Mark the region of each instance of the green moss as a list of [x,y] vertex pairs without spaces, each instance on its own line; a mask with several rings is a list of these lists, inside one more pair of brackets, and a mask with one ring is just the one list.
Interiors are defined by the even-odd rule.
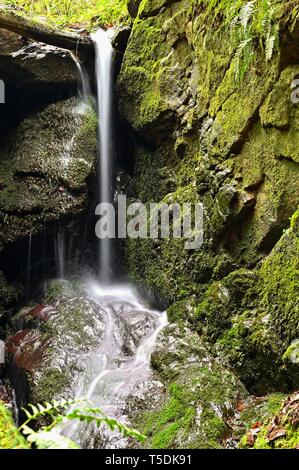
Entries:
[[0,401],[0,449],[25,449],[29,447],[23,437],[18,431],[13,422],[11,414],[4,403]]
[[138,415],[134,424],[148,436],[146,443],[147,448],[221,448],[226,435],[230,434],[232,430],[229,425],[229,417],[233,412],[233,405],[239,397],[246,397],[247,393],[232,373],[210,357],[207,347],[198,336],[180,324],[174,324],[166,327],[160,335],[156,349],[152,356],[152,366],[159,374],[167,388],[164,397],[160,398],[158,403],[155,403],[154,410]]
[[90,113],[83,115],[77,112],[77,102],[73,99],[49,105],[46,109],[32,117],[24,120],[15,131],[10,134],[0,152],[0,168],[2,189],[0,193],[0,210],[3,215],[0,222],[1,233],[0,242],[4,245],[14,242],[17,238],[36,233],[44,229],[45,222],[55,220],[69,212],[78,213],[82,210],[86,202],[87,178],[92,174],[97,156],[96,123],[94,115]]
[[252,428],[253,425],[258,422],[264,423],[269,421],[272,417],[274,415],[278,412],[282,405],[283,401],[286,397],[286,395],[281,393],[274,393],[259,399],[251,399],[245,408],[240,414],[240,419],[244,425],[246,431]]
[[55,397],[65,395],[65,392],[71,383],[71,378],[68,374],[57,368],[51,367],[43,368],[41,376],[38,381],[38,386],[34,387],[32,391],[32,403],[42,403],[51,401]]
[[262,422],[260,429],[258,429],[255,439],[248,439],[247,435],[242,438],[239,447],[243,448],[252,447],[255,449],[293,449],[298,448],[299,440],[299,435],[298,422],[296,418],[298,411],[298,392],[286,398],[279,406],[275,399],[273,404],[272,402],[272,411],[270,416]]

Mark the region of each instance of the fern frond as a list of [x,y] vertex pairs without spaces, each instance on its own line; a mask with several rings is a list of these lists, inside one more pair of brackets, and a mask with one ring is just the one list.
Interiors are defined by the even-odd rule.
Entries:
[[279,40],[279,25],[277,24],[271,28],[271,31],[266,41],[266,60],[269,61],[272,59],[275,48],[278,46]]
[[256,1],[252,0],[242,7],[239,14],[239,23],[241,26],[243,30],[245,33],[247,29],[255,11],[255,7]]
[[[147,437],[135,430],[130,428],[113,418],[107,417],[100,408],[88,406],[81,408],[73,408],[76,405],[89,402],[86,399],[82,398],[80,399],[55,401],[54,399],[51,403],[39,404],[35,405],[29,404],[27,409],[23,409],[27,419],[20,427],[19,429],[27,439],[30,444],[34,443],[37,448],[44,449],[48,448],[55,449],[79,448],[74,442],[57,432],[55,432],[55,428],[60,429],[62,424],[71,421],[76,421],[83,422],[88,424],[93,423],[98,427],[105,424],[109,429],[113,431],[117,429],[124,437],[131,437],[143,442]],[[47,426],[43,426],[38,432],[34,431],[28,424],[45,415],[51,416],[51,424]]]
[[[29,404],[27,408],[22,408],[22,411],[26,414],[27,420],[19,427],[19,431],[23,431],[26,426],[32,421],[36,420],[42,416],[49,415],[53,418],[53,416],[61,413],[61,411],[65,410],[76,404],[87,402],[85,399],[73,399],[71,400],[64,400],[58,401],[54,400],[50,403],[48,402],[44,404],[32,405],[34,404]],[[31,412],[27,409],[29,408],[32,410]]]
[[81,422],[91,423],[93,422],[99,427],[103,424],[107,425],[112,432],[116,429],[125,437],[131,437],[135,438],[141,442],[144,442],[147,437],[135,430],[130,428],[116,420],[117,419],[107,417],[100,408],[86,408],[82,410],[78,409],[73,410],[64,416],[65,420],[78,420]]
[[235,55],[234,59],[235,77],[236,81],[240,81],[242,80],[251,60],[252,52],[252,38],[250,37],[241,42],[238,46]]

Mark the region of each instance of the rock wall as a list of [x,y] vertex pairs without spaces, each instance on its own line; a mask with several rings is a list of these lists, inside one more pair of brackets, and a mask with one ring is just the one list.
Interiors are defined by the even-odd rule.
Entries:
[[126,247],[128,269],[133,279],[157,288],[169,302],[169,316],[172,321],[184,320],[211,342],[216,353],[224,353],[225,360],[235,369],[248,387],[258,393],[279,389],[284,390],[296,385],[293,363],[289,374],[284,355],[294,340],[298,339],[298,229],[293,217],[292,228],[284,234],[299,203],[298,171],[299,154],[298,137],[299,107],[291,102],[291,83],[299,74],[298,50],[295,38],[298,25],[294,25],[292,34],[285,18],[289,2],[277,2],[281,21],[281,50],[267,63],[261,50],[255,49],[256,58],[240,84],[235,77],[235,55],[230,46],[231,38],[229,28],[222,27],[221,15],[216,16],[200,1],[153,2],[142,0],[133,27],[118,81],[119,109],[123,120],[130,128],[135,144],[131,194],[133,199],[147,203],[202,202],[204,207],[204,245],[199,251],[185,250],[183,240],[128,240]]

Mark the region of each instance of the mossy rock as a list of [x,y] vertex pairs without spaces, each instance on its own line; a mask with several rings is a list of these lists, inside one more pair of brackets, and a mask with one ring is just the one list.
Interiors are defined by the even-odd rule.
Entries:
[[232,373],[211,357],[206,346],[199,337],[188,329],[175,323],[164,328],[158,339],[155,350],[152,356],[152,365],[167,388],[164,398],[156,406],[154,410],[146,413],[140,413],[136,418],[135,425],[148,436],[145,444],[147,448],[222,448],[225,444],[226,436],[234,432],[229,424],[230,418],[235,414],[234,405],[239,398],[245,399],[248,395],[243,386]]
[[68,399],[75,394],[76,383],[85,370],[89,355],[98,345],[105,330],[105,321],[96,304],[80,295],[80,291],[76,290],[72,284],[65,281],[59,281],[55,280],[47,283],[45,298],[46,304],[39,305],[34,308],[22,309],[13,321],[18,325],[21,317],[23,321],[23,333],[18,331],[16,340],[21,352],[17,357],[16,365],[26,371],[32,403],[38,403],[63,398]]
[[74,98],[66,101],[49,105],[46,109],[29,118],[25,119],[8,137],[0,150],[1,189],[0,194],[1,231],[0,244],[6,245],[32,233],[37,233],[44,229],[45,222],[56,220],[68,214],[78,214],[83,211],[87,200],[87,180],[94,171],[97,154],[96,119],[93,113],[81,114],[78,109],[78,103]]

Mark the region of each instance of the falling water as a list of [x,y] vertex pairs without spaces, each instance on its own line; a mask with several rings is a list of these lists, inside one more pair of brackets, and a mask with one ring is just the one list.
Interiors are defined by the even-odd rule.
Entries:
[[[136,292],[131,287],[123,285],[114,286],[100,285],[94,281],[88,283],[88,298],[98,306],[99,318],[104,318],[105,332],[98,347],[91,355],[84,373],[76,385],[75,394],[77,398],[85,397],[95,406],[100,407],[103,412],[109,416],[117,419],[124,424],[130,425],[128,418],[128,412],[132,405],[128,405],[130,399],[136,395],[140,402],[142,390],[146,390],[146,385],[152,378],[150,359],[159,333],[167,322],[166,312],[162,312],[150,309],[140,300]],[[71,423],[63,427],[61,432],[79,443],[83,448],[124,448],[128,443],[117,433],[112,433],[103,428],[99,430],[88,426]]]
[[[73,393],[77,398],[86,397],[93,405],[101,408],[103,412],[130,426],[130,417],[131,397],[141,399],[142,390],[146,391],[147,382],[154,380],[150,365],[150,359],[158,334],[167,322],[166,313],[150,309],[140,300],[136,292],[129,286],[111,286],[112,268],[112,248],[111,239],[100,239],[99,248],[99,280],[89,280],[83,290],[85,296],[94,306],[98,322],[102,323],[103,333],[93,351],[88,355],[84,372],[74,386]],[[112,66],[113,52],[108,32],[100,30],[93,35],[96,52],[96,72],[98,103],[98,133],[100,148],[98,171],[98,203],[113,203],[113,149],[112,145],[113,137],[112,115],[113,95],[113,70]],[[86,448],[116,448],[126,447],[128,443],[118,434],[109,432],[103,428],[99,429],[72,422],[64,425],[57,431],[76,441]],[[63,231],[59,230],[57,235],[56,250],[60,277],[64,278],[65,244]],[[80,74],[81,79],[84,84],[84,76]]]
[[64,279],[65,275],[65,239],[64,232],[63,228],[58,228],[55,243],[55,256],[57,268],[58,275],[60,279]]
[[27,284],[26,288],[27,292],[27,295],[29,295],[30,287],[31,261],[32,242],[32,233],[30,232],[28,240],[28,248],[27,267]]
[[[112,188],[113,149],[112,146],[113,134],[112,125],[113,73],[112,69],[113,49],[111,44],[109,31],[98,30],[92,37],[95,45],[96,53],[96,74],[98,97],[98,109],[100,153],[98,173],[99,173],[98,188],[98,203],[111,203],[113,199]],[[99,253],[99,273],[101,281],[106,283],[109,282],[111,274],[111,259],[112,253],[111,240],[107,238],[100,240]]]
[[71,56],[75,63],[78,73],[79,81],[78,92],[80,99],[79,112],[84,112],[89,109],[92,99],[92,93],[89,79],[88,74],[78,58],[72,51]]

